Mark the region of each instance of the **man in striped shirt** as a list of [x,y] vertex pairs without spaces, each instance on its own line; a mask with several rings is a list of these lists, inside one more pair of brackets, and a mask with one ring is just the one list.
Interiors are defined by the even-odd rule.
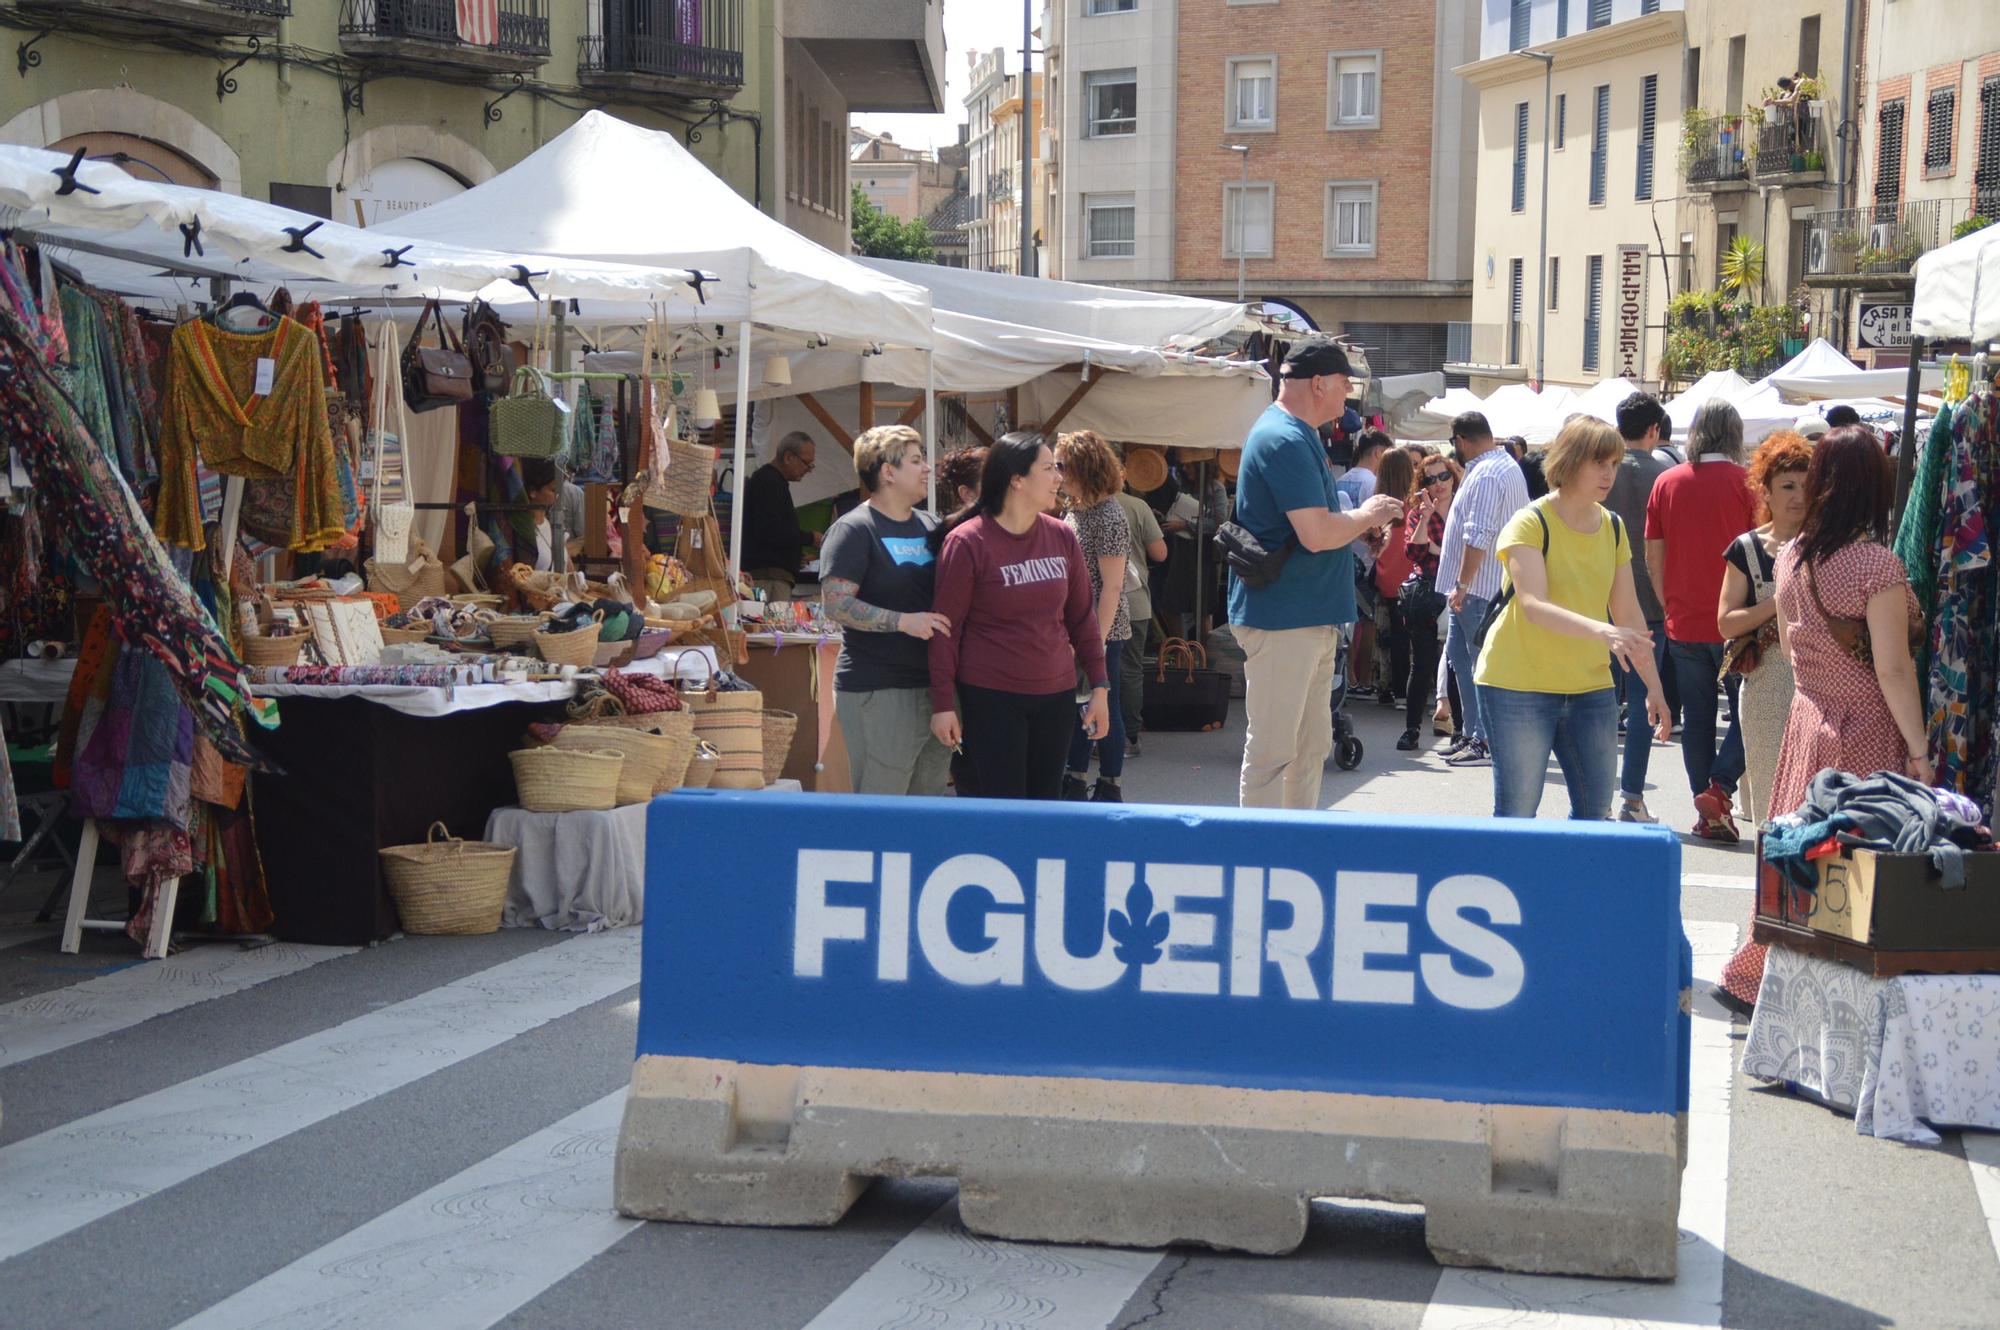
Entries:
[[1455,766],[1485,766],[1490,760],[1486,730],[1474,681],[1475,641],[1502,586],[1502,566],[1492,552],[1499,533],[1516,512],[1530,501],[1521,467],[1495,441],[1485,416],[1471,411],[1453,420],[1451,440],[1466,473],[1448,514],[1435,587],[1450,600],[1445,653],[1457,680],[1465,726],[1447,750],[1446,763]]

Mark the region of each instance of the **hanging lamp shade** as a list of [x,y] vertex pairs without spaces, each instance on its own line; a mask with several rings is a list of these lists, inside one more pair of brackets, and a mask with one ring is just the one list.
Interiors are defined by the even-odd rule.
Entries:
[[718,397],[713,389],[704,387],[695,392],[690,412],[692,423],[698,428],[710,428],[719,421],[721,414]]
[[764,384],[771,386],[788,386],[793,382],[789,358],[781,354],[773,354],[765,360],[762,373]]

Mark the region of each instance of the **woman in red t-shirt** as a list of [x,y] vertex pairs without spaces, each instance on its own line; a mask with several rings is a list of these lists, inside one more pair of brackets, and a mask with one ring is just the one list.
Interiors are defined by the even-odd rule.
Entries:
[[1058,799],[1076,718],[1075,681],[1079,664],[1091,689],[1082,720],[1089,740],[1101,739],[1109,730],[1108,681],[1103,637],[1081,546],[1074,531],[1047,512],[1055,503],[1061,477],[1042,434],[1023,430],[1003,436],[987,453],[978,501],[959,510],[932,534],[940,552],[933,609],[954,627],[930,638],[932,732],[949,748],[965,747],[982,797]]
[[[1399,598],[1399,616],[1410,639],[1410,666],[1406,699],[1406,730],[1397,743],[1398,751],[1415,751],[1420,743],[1420,724],[1441,675],[1442,642],[1437,629],[1443,601],[1435,586],[1448,511],[1460,472],[1453,460],[1419,444],[1408,448],[1415,463],[1415,497],[1406,507],[1406,518],[1390,531],[1393,538],[1403,541],[1405,583],[1412,573],[1420,576],[1416,587],[1406,603]],[[1439,722],[1448,718],[1457,731],[1456,708],[1446,696],[1438,698]]]

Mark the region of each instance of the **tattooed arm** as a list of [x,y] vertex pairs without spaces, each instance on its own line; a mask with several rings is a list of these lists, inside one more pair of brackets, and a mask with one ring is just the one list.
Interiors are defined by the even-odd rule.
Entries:
[[858,582],[830,576],[823,584],[822,599],[827,616],[845,628],[870,632],[903,632],[919,640],[928,640],[935,631],[949,633],[949,625],[943,616],[930,613],[902,613],[867,604],[858,598]]

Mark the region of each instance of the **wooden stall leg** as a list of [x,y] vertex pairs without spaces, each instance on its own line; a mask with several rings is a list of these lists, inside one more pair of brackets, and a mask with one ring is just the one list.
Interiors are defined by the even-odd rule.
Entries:
[[162,885],[156,901],[147,939],[142,955],[148,959],[164,959],[169,955],[173,922],[181,878],[175,876]]
[[94,819],[85,819],[70,891],[70,897],[59,949],[67,955],[80,952],[80,941],[87,910],[99,841],[98,825]]

